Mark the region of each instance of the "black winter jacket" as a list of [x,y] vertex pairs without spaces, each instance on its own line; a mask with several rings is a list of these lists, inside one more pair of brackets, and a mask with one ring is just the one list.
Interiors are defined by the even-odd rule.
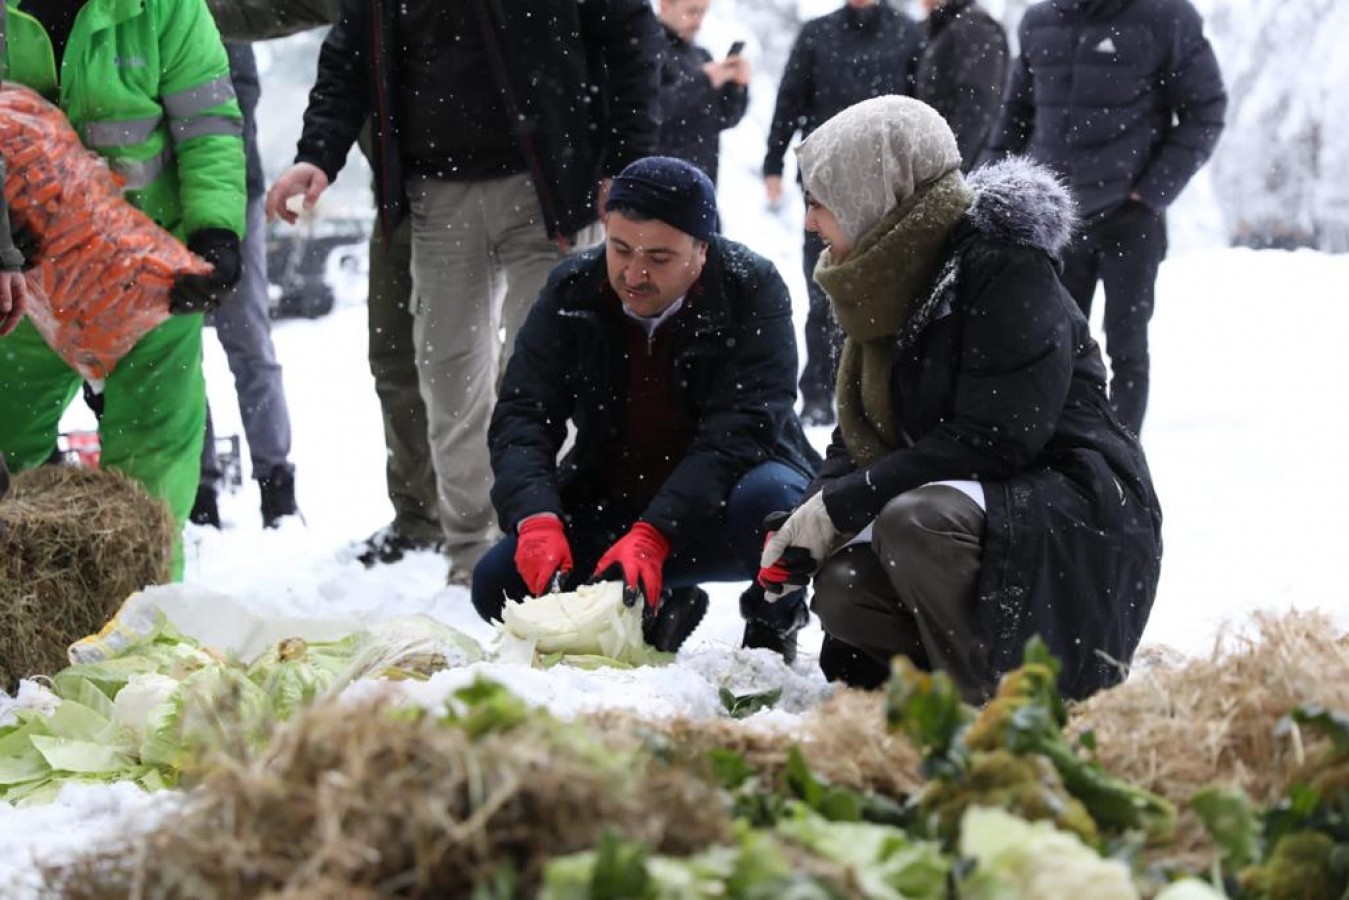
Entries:
[[[674,545],[718,514],[733,485],[752,468],[771,459],[783,462],[812,477],[820,460],[806,440],[794,409],[797,369],[790,297],[773,264],[740,244],[716,236],[710,243],[704,272],[688,295],[687,308],[663,327],[679,327],[673,346],[671,382],[694,432],[685,456],[639,518],[661,531]],[[609,449],[620,437],[628,368],[623,313],[607,279],[603,245],[556,266],[520,332],[501,387],[488,436],[494,475],[492,497],[502,529],[510,533],[524,517],[543,512],[558,514],[598,500]],[[571,419],[576,427],[575,444],[561,463],[556,461]]]
[[948,0],[929,15],[927,42],[917,67],[915,96],[939,112],[954,132],[961,153],[963,170],[970,171],[980,157],[999,112],[1008,70],[1008,43],[1002,26],[974,0]]
[[699,167],[715,182],[718,174],[719,136],[721,131],[733,127],[742,120],[748,105],[748,88],[728,82],[719,90],[713,88],[702,67],[713,60],[707,49],[690,44],[668,29],[663,29],[666,42],[661,79],[659,153],[683,159]]
[[913,443],[858,470],[837,431],[817,481],[832,519],[843,531],[859,531],[895,496],[933,481],[978,479],[984,486],[987,518],[978,592],[980,621],[998,672],[1018,666],[1026,640],[1038,632],[1064,664],[1060,685],[1068,696],[1080,697],[1119,681],[1145,626],[1158,582],[1161,555],[1160,510],[1140,443],[1117,419],[1107,400],[1104,364],[1084,318],[1057,276],[1054,257],[1067,242],[1073,223],[1069,195],[1048,173],[1020,160],[978,170],[970,180],[977,200],[953,233],[927,301],[937,312],[911,346],[902,347],[891,378],[896,422]]
[[1027,10],[1019,27],[1020,56],[1014,68],[999,123],[990,142],[988,158],[1022,152],[1062,174],[1072,185],[1082,216],[1091,217],[1116,209],[1135,191],[1153,211],[1164,212],[1211,154],[1223,127],[1227,100],[1216,57],[1202,30],[1202,19],[1188,0],[1043,0]]
[[[488,50],[499,63],[490,74],[505,91],[507,109],[516,116],[519,139],[532,172],[549,235],[568,238],[595,221],[598,181],[656,150],[660,41],[659,26],[646,0],[500,0],[466,0],[490,17],[492,42]],[[388,236],[407,213],[397,115],[396,88],[399,77],[395,3],[391,0],[341,0],[341,15],[324,42],[295,161],[314,163],[335,179],[363,124],[373,116],[374,140],[371,155],[382,225]]]
[[914,73],[923,44],[922,28],[908,16],[882,3],[861,10],[848,6],[805,23],[792,48],[780,82],[763,165],[764,176],[782,175],[784,156],[797,130],[804,137],[837,113],[865,99],[889,94],[914,95]]

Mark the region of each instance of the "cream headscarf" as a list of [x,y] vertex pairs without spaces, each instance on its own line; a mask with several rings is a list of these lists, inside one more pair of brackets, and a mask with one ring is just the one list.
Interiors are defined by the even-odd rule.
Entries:
[[863,101],[842,111],[817,128],[797,149],[798,163],[805,189],[834,215],[854,247],[862,236],[902,201],[913,195],[918,189],[959,168],[962,160],[954,135],[944,119],[929,106],[913,98],[889,95]]

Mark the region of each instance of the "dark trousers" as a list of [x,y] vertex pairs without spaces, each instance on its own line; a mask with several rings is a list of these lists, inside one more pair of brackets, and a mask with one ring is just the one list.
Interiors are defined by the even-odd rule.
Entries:
[[882,509],[874,524],[872,541],[843,548],[826,560],[814,578],[812,607],[826,635],[820,662],[827,678],[870,689],[886,682],[893,656],[905,655],[920,669],[946,671],[968,701],[979,702],[993,691],[987,646],[980,637],[976,617],[977,589],[985,515],[978,504],[956,488],[931,484],[897,496]]
[[[676,542],[663,570],[664,588],[693,587],[706,582],[749,581],[757,574],[764,537],[762,522],[770,512],[794,509],[808,486],[808,477],[780,462],[768,462],[751,469],[730,491],[723,515],[690,528],[686,537]],[[643,509],[619,504],[588,504],[567,512],[567,532],[575,567],[564,589],[569,590],[592,579],[596,562],[636,521]],[[478,563],[472,577],[472,600],[477,610],[488,621],[499,619],[506,597],[519,600],[529,593],[513,562],[517,539],[512,533],[497,543]]]
[[1153,313],[1156,276],[1168,250],[1165,216],[1138,202],[1129,202],[1085,225],[1065,253],[1062,281],[1084,313],[1089,317],[1098,279],[1105,289],[1104,331],[1106,352],[1111,366],[1110,400],[1122,423],[1138,434],[1142,428],[1149,392],[1148,323]]
[[381,408],[387,456],[386,465],[386,489],[395,513],[393,525],[398,532],[415,540],[441,541],[442,531],[438,516],[436,480],[430,450],[426,409],[420,393],[413,338],[411,255],[411,219],[404,221],[387,244],[377,226],[369,244],[368,358]]
[[804,404],[832,408],[834,398],[837,361],[842,343],[842,334],[834,318],[827,295],[815,281],[813,275],[818,260],[825,247],[824,242],[813,232],[805,231],[803,243],[803,267],[809,298],[809,307],[805,330],[806,362],[798,384]]

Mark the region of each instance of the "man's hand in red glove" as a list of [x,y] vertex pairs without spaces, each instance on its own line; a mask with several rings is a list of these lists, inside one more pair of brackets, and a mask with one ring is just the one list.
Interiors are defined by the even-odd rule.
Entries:
[[554,514],[546,513],[528,517],[517,525],[518,538],[514,558],[516,567],[531,595],[537,596],[543,593],[555,576],[565,576],[573,569],[573,559],[562,521]]
[[639,594],[644,596],[647,605],[655,610],[660,602],[664,563],[670,552],[669,542],[657,529],[647,523],[639,521],[602,556],[595,569],[595,577],[610,575],[614,569],[620,570],[624,586],[624,601],[630,606],[635,603]]

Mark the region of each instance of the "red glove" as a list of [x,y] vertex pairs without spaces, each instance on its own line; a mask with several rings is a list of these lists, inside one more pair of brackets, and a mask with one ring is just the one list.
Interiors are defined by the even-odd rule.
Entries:
[[544,592],[555,575],[565,575],[573,569],[573,559],[562,521],[554,515],[544,514],[527,518],[517,526],[518,539],[514,557],[516,567],[531,594],[537,596]]
[[647,523],[639,521],[602,556],[595,568],[595,576],[602,576],[619,567],[625,586],[625,601],[630,605],[635,602],[638,593],[644,595],[647,605],[654,610],[660,603],[664,563],[670,551],[669,542],[657,529]]

